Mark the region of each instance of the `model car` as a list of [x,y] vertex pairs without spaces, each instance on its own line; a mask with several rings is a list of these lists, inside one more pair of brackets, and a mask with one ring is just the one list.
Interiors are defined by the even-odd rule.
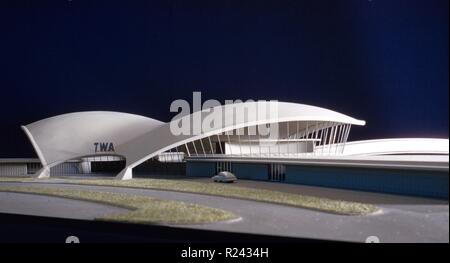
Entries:
[[235,182],[237,180],[236,176],[232,173],[227,171],[221,171],[216,175],[212,177],[212,178],[214,182],[231,183]]

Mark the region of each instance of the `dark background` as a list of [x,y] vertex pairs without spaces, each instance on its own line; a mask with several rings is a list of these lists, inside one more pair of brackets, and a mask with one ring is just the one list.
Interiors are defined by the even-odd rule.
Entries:
[[448,20],[449,1],[424,0],[420,1],[405,0],[261,1],[250,2],[210,1],[104,1],[61,0],[57,1],[0,1],[0,86],[1,90],[0,111],[0,157],[27,157],[35,155],[20,126],[48,117],[68,112],[92,110],[107,110],[134,113],[166,121],[170,120],[169,104],[176,99],[183,98],[191,101],[192,91],[203,91],[203,99],[275,99],[326,107],[368,121],[366,126],[352,129],[351,140],[359,139],[401,137],[431,137],[448,138],[448,91],[449,87]]

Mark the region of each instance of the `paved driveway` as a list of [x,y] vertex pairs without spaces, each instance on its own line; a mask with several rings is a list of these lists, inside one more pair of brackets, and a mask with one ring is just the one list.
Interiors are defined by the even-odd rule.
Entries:
[[449,208],[447,202],[437,201],[424,202],[420,203],[414,202],[391,202],[387,204],[379,204],[383,211],[379,214],[367,216],[344,216],[314,211],[293,207],[238,199],[168,191],[97,186],[82,186],[48,182],[46,183],[2,183],[2,185],[37,185],[52,187],[136,194],[157,198],[195,203],[227,210],[239,215],[242,219],[231,222],[221,222],[210,224],[179,226],[175,227],[206,229],[285,236],[364,242],[367,236],[376,236],[383,242],[449,242]]
[[79,219],[91,220],[108,214],[125,212],[127,209],[108,205],[84,201],[49,196],[6,192],[0,192],[0,213],[5,213],[31,215],[40,216],[64,218]]

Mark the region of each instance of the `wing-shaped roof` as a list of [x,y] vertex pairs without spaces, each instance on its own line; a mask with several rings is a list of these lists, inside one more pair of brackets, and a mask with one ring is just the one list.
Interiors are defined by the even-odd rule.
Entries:
[[79,112],[60,115],[41,120],[22,127],[30,139],[43,165],[49,165],[82,156],[86,156],[90,154],[95,154],[94,143],[99,142],[114,142],[115,145],[119,145],[131,139],[139,136],[151,130],[164,124],[163,122],[142,116],[132,114],[106,111],[90,111],[88,112]]
[[[119,150],[127,157],[127,163],[131,168],[160,153],[180,145],[206,137],[217,134],[245,127],[272,123],[296,121],[318,121],[359,125],[365,125],[365,121],[356,119],[346,115],[337,112],[322,108],[308,105],[274,101],[259,101],[229,104],[213,107],[212,109],[195,112],[172,122],[182,122],[184,119],[186,123],[195,124],[196,119],[214,118],[214,115],[220,115],[223,123],[217,127],[203,131],[199,134],[192,133],[188,135],[173,135],[170,127],[172,123],[167,123],[132,140],[121,146]],[[244,117],[238,118],[232,123],[227,123],[224,119],[233,115],[241,115],[244,111],[257,111],[262,108],[269,109],[275,114],[253,114],[251,112]]]

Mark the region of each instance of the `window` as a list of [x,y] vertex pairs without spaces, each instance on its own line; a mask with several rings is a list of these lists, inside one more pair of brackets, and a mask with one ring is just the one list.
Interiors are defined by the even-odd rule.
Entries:
[[285,179],[285,166],[286,165],[282,164],[273,163],[269,165],[269,180],[272,181],[284,181]]
[[217,174],[222,171],[225,171],[232,172],[232,167],[231,162],[216,162],[216,174]]

